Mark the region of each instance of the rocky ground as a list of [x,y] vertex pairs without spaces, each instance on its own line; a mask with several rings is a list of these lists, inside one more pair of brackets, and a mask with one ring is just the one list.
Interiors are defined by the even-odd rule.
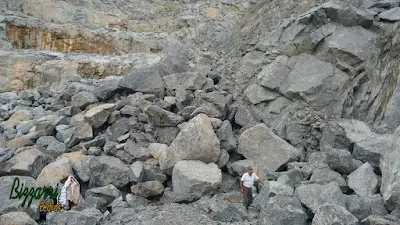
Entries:
[[[29,1],[0,1],[0,203],[0,224],[252,224],[312,225],[332,224],[395,225],[400,223],[400,19],[400,1],[351,0],[335,1],[287,0],[133,1],[79,1],[65,0]],[[71,173],[81,184],[81,203],[68,211],[44,215],[39,212],[39,200],[33,200],[30,207],[21,208],[21,200],[9,198],[15,176],[28,187],[62,184]],[[238,180],[248,165],[266,182],[247,211],[242,205]]]

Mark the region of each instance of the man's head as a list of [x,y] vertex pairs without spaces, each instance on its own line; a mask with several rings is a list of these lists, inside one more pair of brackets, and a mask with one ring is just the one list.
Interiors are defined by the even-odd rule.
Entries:
[[253,168],[252,167],[248,167],[247,170],[248,170],[248,174],[251,176],[253,172]]

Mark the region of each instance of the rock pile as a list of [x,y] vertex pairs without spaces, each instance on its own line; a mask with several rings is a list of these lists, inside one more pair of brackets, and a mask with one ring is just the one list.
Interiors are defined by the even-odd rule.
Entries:
[[[148,44],[141,37],[137,44],[148,50],[135,49],[129,54],[116,56],[19,51],[12,52],[1,44],[12,39],[0,39],[0,55],[6,59],[0,68],[7,68],[3,75],[0,71],[0,84],[9,84],[10,79],[21,81],[0,88],[0,169],[0,224],[228,224],[400,224],[400,120],[397,113],[400,108],[400,62],[397,56],[400,49],[399,1],[334,1],[315,5],[306,0],[300,3],[283,3],[279,1],[217,1],[221,11],[208,6],[205,16],[179,17],[180,30],[164,36],[152,36]],[[13,182],[17,176],[25,186],[34,187],[62,184],[71,173],[81,184],[81,203],[68,211],[47,214],[45,219],[39,214],[39,201],[34,199],[29,207],[21,208],[21,199],[10,199]],[[238,180],[250,165],[265,183],[247,211],[242,205]],[[3,16],[0,10],[0,38],[3,34],[2,23],[26,21],[13,13]],[[40,81],[49,81],[51,86],[19,75],[40,73]],[[246,11],[240,32],[235,21],[242,11]],[[120,46],[123,34],[119,32],[113,45]],[[27,59],[25,65],[14,62],[11,57]],[[278,23],[287,14],[294,17]],[[160,52],[153,51],[158,44],[162,45]],[[127,31],[126,40],[133,35],[132,31]],[[175,11],[175,6],[168,5],[168,11]],[[7,10],[17,10],[7,4]],[[91,36],[91,32],[85,32],[85,38]],[[185,7],[186,12],[196,10]],[[196,4],[191,1],[183,6]]]

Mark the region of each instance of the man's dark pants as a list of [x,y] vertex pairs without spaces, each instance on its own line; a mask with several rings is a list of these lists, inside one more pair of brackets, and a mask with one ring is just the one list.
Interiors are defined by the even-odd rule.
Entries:
[[244,203],[243,203],[246,208],[248,208],[251,204],[253,200],[252,189],[253,188],[249,188],[244,186],[243,195],[244,193]]

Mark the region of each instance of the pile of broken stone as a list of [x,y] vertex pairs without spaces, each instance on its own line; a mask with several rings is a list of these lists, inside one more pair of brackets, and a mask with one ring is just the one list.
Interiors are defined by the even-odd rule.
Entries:
[[[400,132],[398,128],[394,134],[378,134],[373,132],[362,121],[342,119],[326,122],[320,144],[321,150],[310,155],[307,162],[300,161],[300,151],[278,136],[263,123],[240,130],[234,120],[240,116],[231,105],[232,97],[228,93],[215,90],[212,85],[208,85],[206,77],[198,73],[181,73],[165,76],[166,93],[160,93],[155,85],[148,86],[143,80],[152,68],[144,68],[124,77],[112,77],[102,80],[90,80],[71,75],[57,93],[43,87],[18,93],[4,93],[0,95],[1,107],[1,147],[0,156],[1,212],[0,221],[17,217],[27,224],[35,224],[39,219],[38,202],[34,201],[29,208],[20,208],[20,201],[9,198],[14,178],[18,177],[27,186],[51,186],[64,181],[71,174],[79,180],[82,192],[81,203],[70,210],[59,213],[47,213],[47,223],[89,224],[114,224],[118,221],[130,224],[155,223],[159,220],[184,221],[189,218],[196,224],[226,222],[274,224],[309,224],[322,224],[327,221],[336,220],[344,224],[395,224],[399,222],[399,210]],[[257,196],[248,211],[242,206],[238,183],[247,166],[254,166],[266,184]],[[144,94],[136,89],[146,89]]]

